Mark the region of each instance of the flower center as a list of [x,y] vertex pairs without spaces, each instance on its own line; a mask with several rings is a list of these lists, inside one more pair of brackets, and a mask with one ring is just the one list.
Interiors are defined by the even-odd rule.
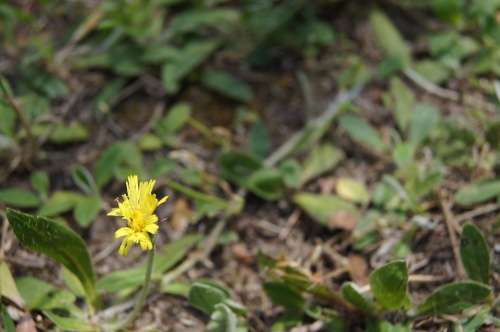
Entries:
[[131,227],[134,231],[139,232],[143,230],[145,222],[143,213],[139,210],[134,210],[132,214],[132,216],[130,220],[129,227]]

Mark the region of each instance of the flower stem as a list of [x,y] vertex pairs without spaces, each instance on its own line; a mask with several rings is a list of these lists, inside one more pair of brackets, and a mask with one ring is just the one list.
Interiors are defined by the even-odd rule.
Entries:
[[153,243],[153,249],[149,250],[148,255],[145,275],[145,279],[143,287],[138,297],[134,307],[132,311],[120,329],[121,330],[125,329],[131,325],[136,319],[140,313],[142,309],[146,299],[149,291],[149,287],[151,279],[155,251],[154,240]]

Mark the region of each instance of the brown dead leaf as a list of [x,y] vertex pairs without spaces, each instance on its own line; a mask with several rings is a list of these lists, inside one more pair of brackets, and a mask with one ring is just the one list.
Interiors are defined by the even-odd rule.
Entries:
[[171,219],[170,224],[175,233],[183,233],[186,228],[188,227],[190,218],[193,212],[190,207],[186,199],[182,198],[179,198],[174,201],[173,211]]
[[339,228],[348,231],[352,231],[354,230],[356,226],[358,221],[357,217],[353,212],[343,210],[345,211],[339,211],[332,216],[329,221],[328,225],[332,228]]
[[237,260],[244,264],[249,265],[251,265],[254,261],[254,257],[249,251],[247,247],[244,243],[237,243],[232,246],[232,251]]
[[359,285],[364,285],[368,283],[368,267],[366,262],[363,256],[357,255],[352,255],[348,257],[348,264],[347,268],[352,280]]

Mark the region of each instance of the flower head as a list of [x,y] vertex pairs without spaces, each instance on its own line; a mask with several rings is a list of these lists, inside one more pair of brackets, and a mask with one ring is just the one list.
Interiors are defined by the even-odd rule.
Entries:
[[142,250],[151,250],[153,247],[150,234],[156,234],[158,230],[158,217],[154,212],[158,206],[167,201],[168,196],[163,197],[162,199],[158,200],[152,191],[155,184],[155,180],[144,181],[139,183],[137,175],[132,175],[127,178],[126,186],[127,188],[127,194],[122,196],[122,200],[118,202],[118,207],[111,210],[107,215],[121,217],[127,221],[127,227],[121,227],[115,233],[115,238],[124,237],[119,250],[120,255],[127,255],[132,244],[139,244]]

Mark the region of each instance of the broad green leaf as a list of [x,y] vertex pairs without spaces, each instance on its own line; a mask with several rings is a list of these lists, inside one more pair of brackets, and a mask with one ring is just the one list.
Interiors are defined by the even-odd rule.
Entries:
[[46,199],[49,193],[50,185],[50,181],[49,177],[47,173],[43,171],[36,171],[31,174],[30,179],[32,187],[33,187],[40,197],[44,200]]
[[89,194],[98,194],[98,189],[96,183],[93,176],[87,168],[81,165],[76,165],[72,170],[71,174],[74,182],[84,193]]
[[409,135],[409,139],[416,147],[420,144],[430,135],[431,131],[435,128],[438,123],[440,119],[439,110],[433,106],[429,104],[417,104],[413,112],[410,120]]
[[7,216],[10,224],[16,236],[22,245],[32,250],[46,255],[62,264],[78,277],[82,284],[88,299],[92,302],[96,301],[95,282],[95,276],[89,254],[88,254],[85,243],[81,237],[72,230],[53,221],[42,217],[38,217],[9,209],[7,209]]
[[386,320],[373,320],[368,323],[368,325],[366,331],[369,332],[412,332],[411,324],[407,325],[401,324],[393,324],[389,322]]
[[210,315],[214,312],[216,305],[222,303],[229,298],[229,295],[218,287],[214,287],[214,285],[204,282],[195,282],[192,286],[189,292],[188,296],[188,300],[189,304],[203,312]]
[[49,217],[55,216],[68,211],[74,208],[81,198],[83,196],[75,192],[63,191],[58,191],[53,193],[51,197],[44,203],[38,211],[38,215]]
[[78,122],[74,122],[69,125],[59,124],[53,129],[50,134],[49,139],[52,143],[61,144],[76,143],[86,141],[89,137],[90,134],[87,128]]
[[124,177],[132,173],[142,173],[142,155],[136,146],[129,142],[120,142],[111,145],[102,153],[95,165],[94,171],[95,179],[98,188],[101,188],[105,185],[115,176],[124,175]]
[[451,74],[451,70],[446,66],[440,62],[436,61],[428,60],[423,60],[415,63],[414,68],[416,72],[429,81],[436,84],[440,84],[448,80]]
[[162,148],[163,144],[163,141],[157,135],[150,133],[146,133],[139,139],[138,144],[139,148],[143,151],[156,151]]
[[370,276],[370,284],[374,297],[381,305],[387,309],[398,309],[406,305],[408,298],[407,292],[408,280],[408,270],[404,261],[396,261],[387,264],[373,271]]
[[382,11],[374,10],[370,16],[370,21],[375,34],[376,39],[379,45],[386,54],[388,56],[392,58],[397,58],[405,66],[411,62],[411,52],[406,42],[387,16]]
[[299,188],[301,185],[302,169],[300,164],[296,160],[292,159],[287,159],[280,164],[279,169],[281,173],[283,180],[287,187],[292,188]]
[[192,71],[218,47],[218,42],[212,41],[195,41],[188,44],[181,49],[179,49],[177,54],[166,62],[163,66],[161,75],[164,87],[167,93],[170,94],[176,93],[180,88],[181,80]]
[[162,292],[168,294],[179,296],[187,298],[190,290],[191,289],[191,285],[190,283],[180,282],[171,282],[173,283],[162,284],[161,289]]
[[491,288],[481,283],[473,281],[465,281],[461,282],[450,283],[440,287],[433,292],[423,303],[418,306],[417,310],[417,314],[421,315],[432,314],[436,315],[445,314],[456,314],[464,310],[480,304],[486,301],[492,294]]
[[91,332],[96,331],[96,327],[92,325],[87,321],[82,318],[62,316],[55,311],[47,310],[42,311],[47,317],[50,320],[60,329],[64,331],[72,331]]
[[486,181],[475,183],[470,184],[463,187],[456,193],[454,197],[457,204],[464,206],[471,206],[480,203],[484,202],[500,195],[500,180],[489,180],[491,181]]
[[229,24],[238,22],[240,15],[237,10],[224,8],[205,8],[201,9],[198,9],[183,11],[173,17],[167,29],[168,33],[172,35],[176,35],[184,33],[197,32],[207,26],[211,26],[220,29],[225,26],[229,27]]
[[273,282],[265,282],[263,286],[266,293],[271,300],[275,305],[283,306],[285,308],[290,311],[297,312],[301,312],[304,308],[305,304],[305,300],[298,290],[296,290],[286,283],[282,282]]
[[2,319],[1,321],[6,332],[16,332],[16,328],[12,319],[9,315],[3,303],[0,302],[0,315]]
[[201,78],[201,82],[207,87],[225,96],[236,100],[242,102],[246,102],[250,101],[253,97],[253,92],[250,86],[245,82],[233,76],[229,72],[209,69],[206,69],[202,74]]
[[102,202],[100,197],[92,195],[93,196],[86,196],[79,199],[75,206],[74,211],[74,218],[82,227],[86,227],[90,225],[96,218],[99,212],[102,208]]
[[253,173],[247,180],[243,185],[247,188],[253,193],[262,198],[268,200],[276,200],[282,197],[285,189],[285,184],[281,172],[275,169],[263,168]]
[[210,317],[210,321],[207,326],[207,332],[237,332],[238,322],[236,315],[233,312],[227,305],[221,303],[216,305],[214,310]]
[[0,190],[0,202],[4,203],[4,204],[16,207],[24,208],[28,208],[37,207],[40,203],[40,201],[36,195],[29,191],[23,189],[12,187],[13,188],[8,188]]
[[397,167],[402,167],[406,166],[412,162],[415,154],[415,146],[411,143],[401,142],[403,143],[398,143],[395,147],[393,151],[393,156],[394,162],[399,166]]
[[262,159],[263,159],[268,155],[270,147],[270,141],[269,134],[266,127],[262,121],[257,121],[252,127],[250,132],[249,143],[249,148],[253,155],[257,156]]
[[32,310],[34,309],[38,310],[60,308],[66,308],[73,304],[76,299],[75,295],[65,290],[59,289],[48,283],[34,277],[21,277],[16,280],[17,286],[28,308]]
[[470,279],[487,284],[489,283],[490,273],[490,253],[486,240],[478,227],[472,224],[467,224],[463,226],[460,243],[460,252],[463,265]]
[[376,129],[374,128],[368,123],[363,119],[357,115],[351,114],[347,114],[340,117],[339,122],[340,126],[350,135],[353,140],[369,148],[372,148],[378,152],[381,152],[386,149],[386,147]]
[[315,220],[320,223],[327,226],[332,222],[332,219],[344,213],[352,214],[357,217],[357,212],[355,206],[339,197],[334,195],[321,195],[306,193],[298,193],[293,197],[293,201],[297,204],[310,216]]
[[303,170],[301,176],[301,183],[305,183],[314,178],[321,175],[326,172],[332,170],[345,156],[343,151],[330,144],[326,143],[315,147],[304,162],[303,166]]
[[397,125],[401,131],[405,132],[408,126],[414,106],[415,102],[415,94],[398,78],[396,77],[390,80],[390,91],[392,96],[394,100],[394,113]]
[[257,159],[253,156],[245,153],[233,151],[222,153],[219,159],[220,170],[220,174],[223,178],[235,183],[239,184],[243,184],[247,180],[250,175],[262,167],[262,163]]
[[336,188],[337,194],[342,198],[352,202],[361,203],[365,204],[369,202],[370,196],[365,186],[362,182],[349,178],[343,178],[345,177],[337,179]]
[[369,313],[373,312],[374,308],[372,303],[360,293],[355,284],[349,282],[343,284],[341,288],[341,292],[343,297],[351,304],[355,307],[361,310]]
[[85,295],[85,291],[82,286],[80,280],[70,271],[67,268],[63,267],[62,270],[62,276],[65,283],[68,288],[73,294],[77,296],[82,297]]
[[0,133],[5,135],[9,137],[13,137],[15,132],[16,119],[17,117],[15,112],[5,100],[3,99],[0,93]]
[[0,296],[5,297],[14,303],[19,307],[24,307],[24,303],[23,299],[18,290],[9,268],[6,262],[0,259]]
[[178,103],[170,108],[167,114],[163,118],[159,120],[155,128],[156,133],[162,138],[167,137],[174,134],[178,131],[187,123],[191,116],[191,106],[186,103]]

